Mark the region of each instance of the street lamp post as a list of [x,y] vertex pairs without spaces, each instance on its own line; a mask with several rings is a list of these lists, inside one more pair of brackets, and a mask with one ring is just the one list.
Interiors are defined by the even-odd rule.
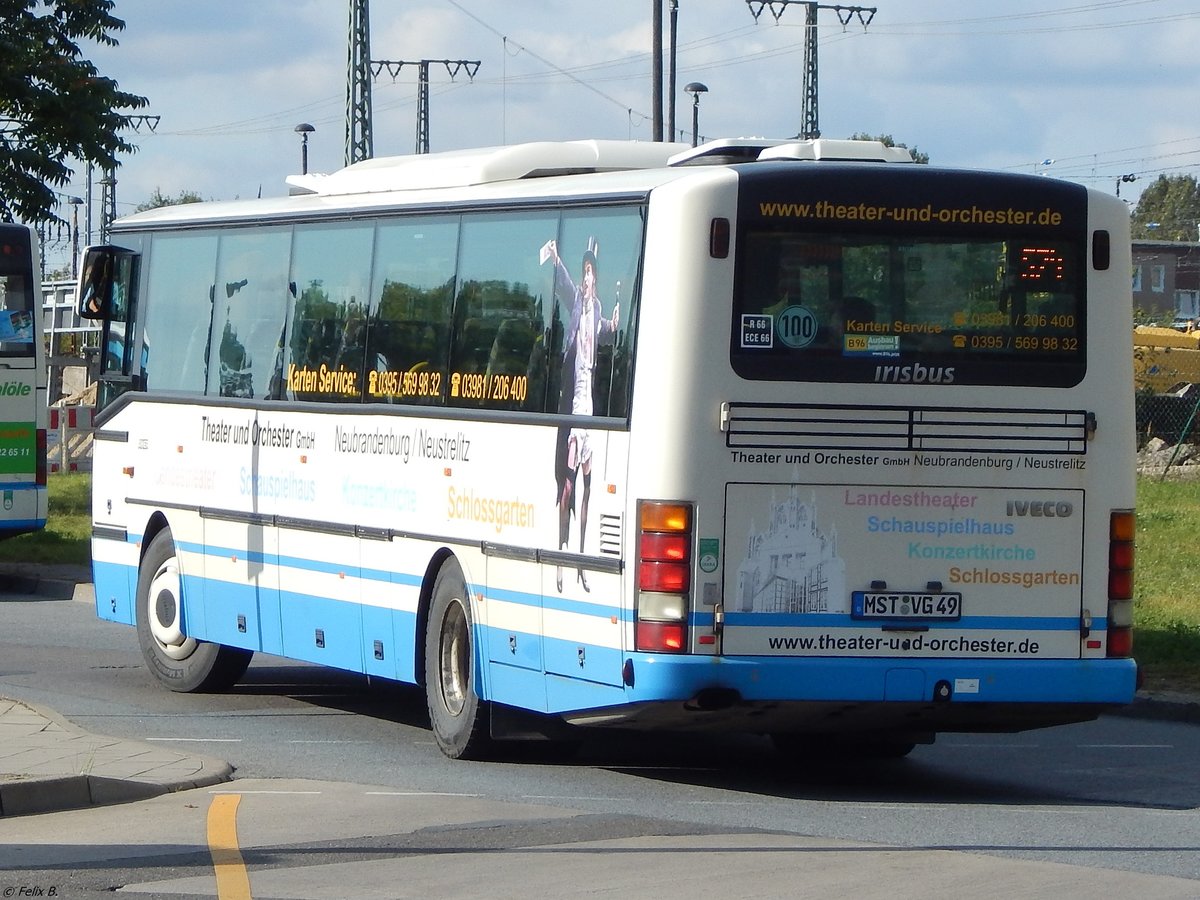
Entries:
[[678,0],[669,0],[669,40],[668,81],[666,94],[668,103],[667,118],[666,140],[672,142],[676,140],[676,108],[675,95],[677,87],[677,39],[678,17]]
[[692,147],[696,147],[698,143],[698,110],[701,93],[705,93],[709,90],[705,84],[698,82],[691,82],[684,87],[684,91],[693,95],[692,126]]
[[82,198],[75,196],[69,196],[68,201],[72,209],[72,218],[71,229],[72,241],[71,274],[72,278],[76,278],[78,274],[77,268],[79,252],[78,213],[79,206],[85,202]]
[[307,123],[301,123],[294,127],[294,132],[300,134],[302,139],[301,151],[302,169],[301,174],[307,174],[308,170],[308,138],[309,134],[315,131],[315,127]]

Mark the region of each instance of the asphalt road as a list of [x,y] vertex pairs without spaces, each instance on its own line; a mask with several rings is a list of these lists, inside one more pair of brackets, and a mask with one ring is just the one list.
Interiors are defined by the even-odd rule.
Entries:
[[[548,759],[523,750],[494,763],[446,761],[432,744],[420,692],[271,658],[258,658],[237,690],[223,695],[176,695],[157,686],[143,667],[132,629],[97,621],[85,603],[0,602],[0,694],[55,709],[75,724],[97,733],[195,749],[233,762],[237,774],[226,790],[240,799],[236,830],[256,896],[403,896],[423,885],[427,896],[477,896],[467,886],[484,884],[494,896],[580,895],[597,886],[639,896],[788,896],[798,883],[832,896],[989,896],[1085,896],[1131,894],[1148,897],[1200,896],[1200,728],[1189,723],[1124,717],[1015,735],[945,736],[900,762],[795,764],[777,754],[767,740],[597,734],[572,759]],[[25,885],[101,892],[119,884],[157,896],[215,896],[214,863],[202,818],[221,794],[208,789],[135,804],[0,823],[0,889]],[[563,888],[562,873],[577,875]]]

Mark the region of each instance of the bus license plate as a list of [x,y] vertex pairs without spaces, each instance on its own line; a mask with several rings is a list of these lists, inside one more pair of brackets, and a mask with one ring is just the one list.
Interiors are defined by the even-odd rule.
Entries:
[[949,620],[961,619],[962,599],[960,592],[874,592],[854,591],[852,595],[851,617],[857,619]]

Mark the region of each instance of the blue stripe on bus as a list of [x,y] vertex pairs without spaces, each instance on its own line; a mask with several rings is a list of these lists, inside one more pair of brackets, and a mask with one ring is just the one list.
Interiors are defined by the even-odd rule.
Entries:
[[[837,629],[909,625],[931,630],[988,630],[1044,632],[1076,631],[1080,628],[1078,616],[965,616],[958,620],[907,622],[900,620],[859,620],[844,614],[807,613],[746,613],[726,612],[725,625],[730,628],[755,627],[785,628],[790,627]],[[615,615],[625,624],[634,620],[633,610],[591,600],[585,601],[512,589],[492,588],[487,591],[487,597],[531,607],[583,614],[609,619]],[[179,547],[190,552],[224,558],[233,557],[253,563],[327,574],[339,574],[348,571],[346,566],[319,560],[270,554],[244,548],[206,547],[202,544],[179,542]],[[423,574],[373,569],[359,569],[356,576],[365,581],[419,587],[424,581]],[[713,623],[713,612],[706,610],[689,613],[689,627],[709,628]],[[1105,617],[1095,616],[1092,622],[1092,631],[1106,630]],[[136,543],[141,539],[130,536],[129,543]]]
[[[856,620],[845,614],[727,613],[725,619],[726,627],[801,627],[831,629],[861,628],[908,624],[900,620]],[[934,630],[990,630],[1044,632],[1074,631],[1079,629],[1079,618],[1075,616],[1031,616],[1013,617],[991,616],[965,616],[955,621],[920,621],[917,626]],[[487,591],[487,597],[532,607],[609,618],[615,615],[624,623],[633,621],[633,611],[593,600],[584,601],[527,591],[492,588]],[[246,561],[326,574],[338,574],[346,571],[346,566],[325,561],[289,556],[277,556],[247,549],[212,547],[180,543],[181,547],[197,553],[221,557],[235,556]],[[359,577],[365,580],[415,587],[422,585],[424,574],[371,569],[359,571]],[[713,626],[713,615],[708,610],[689,614],[688,626],[706,628]],[[1093,630],[1104,630],[1103,620],[1098,617],[1093,620]]]
[[613,616],[619,616],[628,622],[632,616],[615,604],[607,604],[593,600],[579,600],[553,595],[545,595],[505,589],[488,589],[488,596],[550,610],[576,613],[609,619]]
[[[800,627],[834,629],[877,627],[881,625],[905,625],[903,621],[857,620],[845,614],[726,613],[725,627]],[[1078,616],[1036,617],[965,616],[955,621],[921,621],[918,626],[935,630],[996,630],[1042,632],[1072,631],[1080,629]],[[633,620],[633,610],[594,601],[583,601],[526,591],[492,588],[487,591],[488,597],[533,607],[610,618],[615,615],[626,624]],[[193,552],[222,557],[236,556],[249,562],[328,574],[337,574],[346,571],[347,566],[311,559],[276,555],[243,549],[212,547],[181,542],[180,546]],[[422,585],[423,574],[367,569],[360,572],[362,579],[415,587]],[[689,627],[712,627],[712,612],[702,611],[689,614]],[[1101,617],[1093,618],[1093,630],[1103,630],[1105,626]]]
[[[799,627],[829,629],[894,627],[939,630],[1011,630],[1034,631],[1078,631],[1080,627],[1079,616],[964,616],[959,620],[923,620],[915,622],[881,619],[861,620],[842,614],[727,613],[725,617],[726,627],[770,627],[774,628]],[[1093,630],[1102,629],[1102,617],[1094,617]]]
[[0,491],[20,491],[35,490],[43,493],[47,490],[45,485],[41,485],[35,481],[0,481]]
[[44,528],[46,523],[46,518],[34,518],[32,519],[7,519],[0,523],[0,531],[7,530],[38,528]]
[[[177,546],[190,552],[223,558],[234,557],[252,563],[326,574],[339,574],[347,571],[348,566],[313,559],[267,554],[261,551],[224,547],[207,546],[194,543],[177,542]],[[512,589],[490,588],[487,592],[488,597],[526,606],[578,613],[606,618],[616,615],[628,622],[633,615],[617,606],[593,601],[583,601]],[[416,587],[423,585],[424,574],[365,568],[357,570],[362,580]]]
[[402,585],[408,587],[420,587],[424,580],[423,576],[396,571],[375,569],[363,567],[359,569],[360,577],[365,581]]

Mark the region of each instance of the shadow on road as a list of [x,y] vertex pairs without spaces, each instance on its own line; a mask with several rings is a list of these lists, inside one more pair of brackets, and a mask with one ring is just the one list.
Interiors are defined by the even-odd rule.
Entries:
[[[1080,746],[1079,730],[1098,727],[1093,723],[1014,735],[944,735],[932,746],[918,746],[907,759],[886,760],[840,756],[793,758],[777,750],[768,737],[756,735],[642,733],[603,729],[578,729],[578,745],[501,744],[491,760],[498,763],[605,768],[639,778],[781,799],[936,804],[1064,805],[1113,805],[1137,808],[1188,809],[1200,807],[1200,781],[1190,778],[1169,779],[1157,797],[1145,796],[1145,771],[1137,774],[1117,764],[1118,756],[1101,744]],[[249,697],[285,697],[318,707],[425,730],[429,728],[423,689],[329,669],[279,660],[280,664],[256,663],[232,693]]]

